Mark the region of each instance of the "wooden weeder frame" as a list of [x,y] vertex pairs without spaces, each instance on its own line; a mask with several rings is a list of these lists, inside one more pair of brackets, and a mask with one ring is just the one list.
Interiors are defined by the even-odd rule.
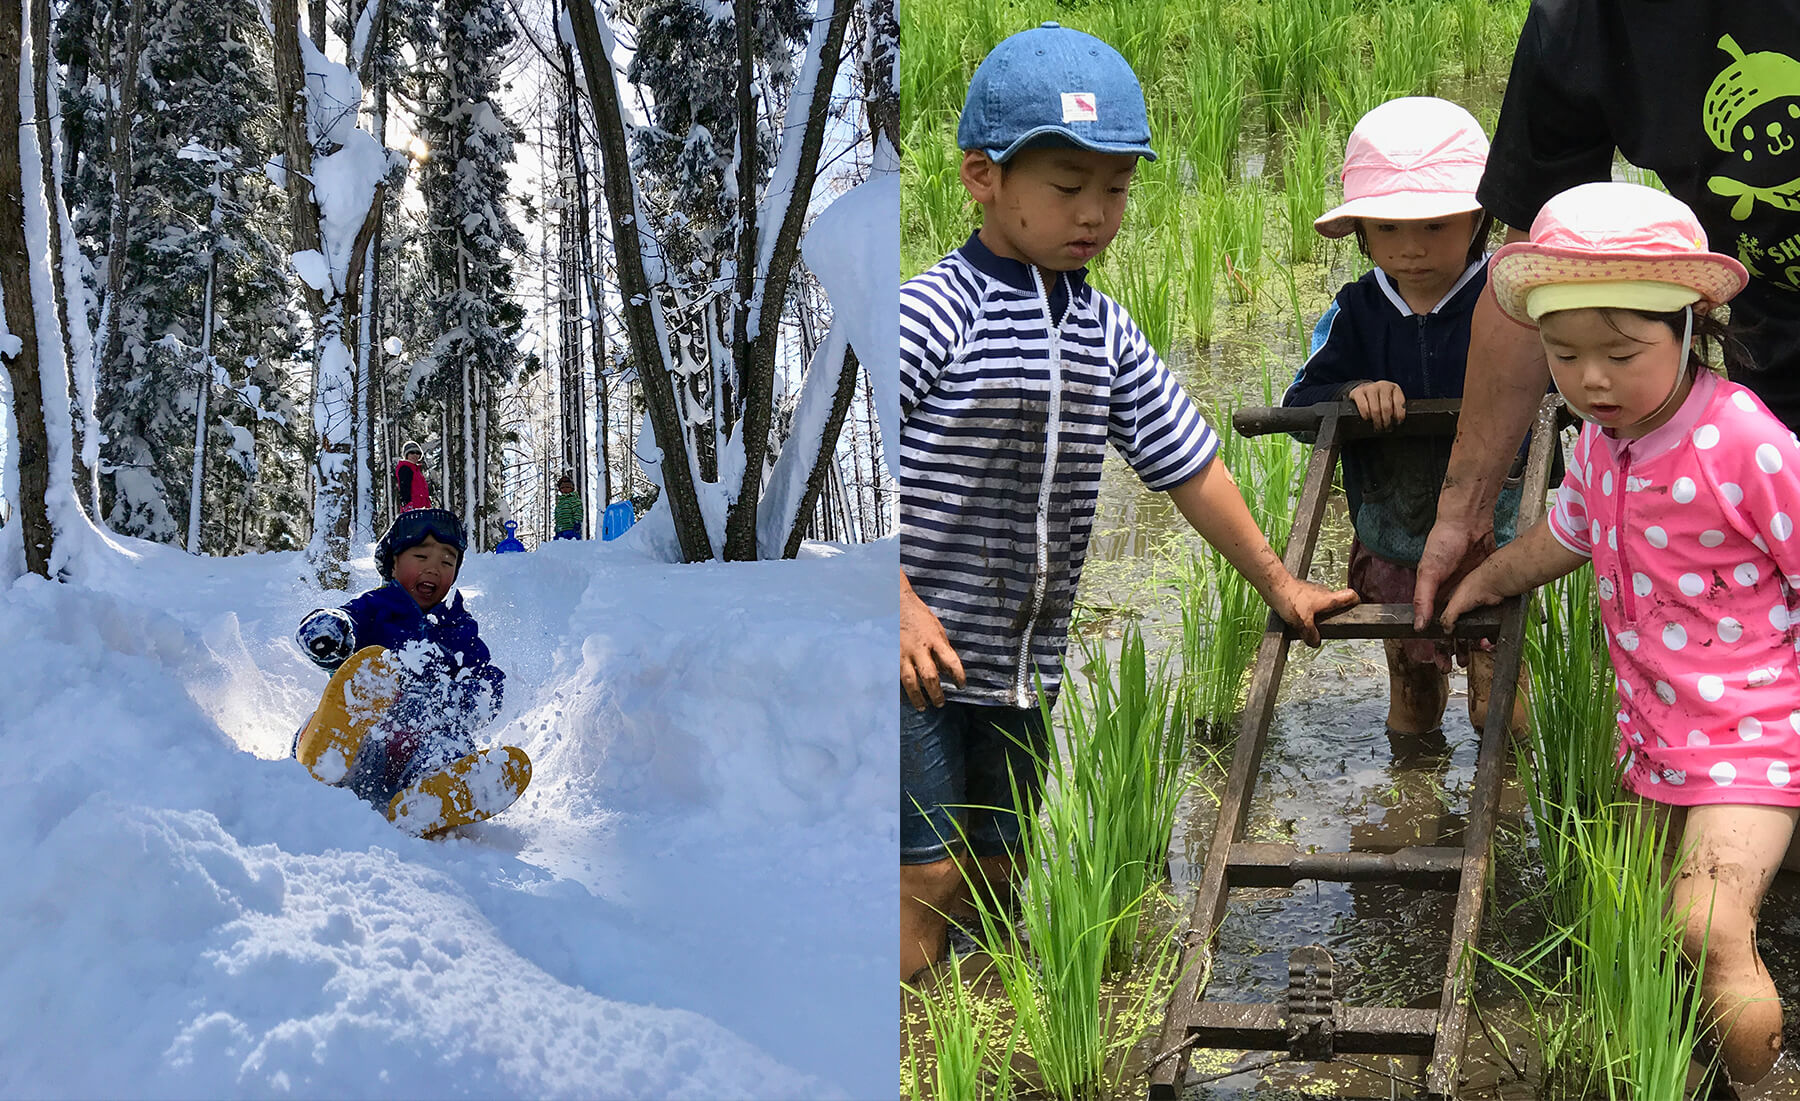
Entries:
[[[1432,1098],[1454,1098],[1466,1027],[1475,946],[1478,940],[1510,723],[1523,653],[1528,594],[1460,618],[1453,637],[1495,639],[1495,669],[1462,848],[1413,846],[1396,852],[1305,853],[1290,845],[1245,842],[1244,833],[1290,642],[1297,636],[1272,612],[1260,644],[1231,767],[1184,939],[1182,960],[1157,1049],[1165,1055],[1151,1070],[1150,1098],[1171,1101],[1178,1096],[1189,1053],[1194,1047],[1286,1051],[1299,1058],[1325,1062],[1339,1053],[1428,1055],[1426,1086]],[[1291,958],[1287,1001],[1245,1004],[1205,1001],[1214,940],[1231,887],[1289,885],[1304,880],[1383,881],[1414,887],[1456,891],[1457,900],[1441,997],[1437,1009],[1346,1008],[1332,998],[1332,960],[1322,947],[1300,946]],[[1241,435],[1317,431],[1286,554],[1286,567],[1298,578],[1308,575],[1342,442],[1374,434],[1347,401],[1296,409],[1246,408],[1233,421]],[[1319,623],[1324,638],[1387,638],[1445,637],[1436,625],[1415,632],[1412,605],[1361,605]],[[1519,532],[1536,523],[1542,514],[1561,399],[1551,396],[1539,408],[1524,477]],[[1398,433],[1408,435],[1454,434],[1460,401],[1410,401]]]

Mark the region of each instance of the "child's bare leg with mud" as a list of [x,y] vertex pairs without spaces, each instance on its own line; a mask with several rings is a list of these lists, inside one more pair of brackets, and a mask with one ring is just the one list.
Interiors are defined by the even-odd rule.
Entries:
[[[1490,651],[1475,650],[1469,655],[1468,682],[1469,718],[1477,734],[1484,732],[1494,677],[1495,654]],[[1514,741],[1522,741],[1529,736],[1529,679],[1527,670],[1521,665],[1508,733]]]
[[1783,1015],[1778,993],[1757,948],[1756,925],[1761,903],[1790,844],[1798,811],[1792,808],[1723,804],[1687,807],[1685,815],[1671,814],[1667,853],[1681,855],[1671,894],[1672,911],[1687,915],[1682,947],[1690,962],[1705,956],[1701,990],[1706,1020],[1734,1083],[1755,1084],[1768,1074],[1780,1052]]

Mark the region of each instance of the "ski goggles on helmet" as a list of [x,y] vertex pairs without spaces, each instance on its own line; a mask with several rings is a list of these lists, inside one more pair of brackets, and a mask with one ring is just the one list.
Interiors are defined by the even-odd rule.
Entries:
[[408,510],[399,515],[382,541],[396,554],[421,542],[429,535],[441,543],[455,547],[459,552],[467,549],[467,537],[460,519],[450,510],[438,508]]
[[411,509],[400,514],[377,545],[376,558],[378,570],[384,579],[391,579],[394,560],[401,553],[420,544],[429,536],[443,544],[455,548],[460,558],[467,553],[467,538],[462,523],[455,513],[443,508]]

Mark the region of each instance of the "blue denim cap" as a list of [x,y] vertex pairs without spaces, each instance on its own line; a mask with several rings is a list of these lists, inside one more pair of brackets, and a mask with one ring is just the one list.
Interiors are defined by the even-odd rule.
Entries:
[[1047,21],[1039,27],[1014,34],[1000,43],[981,63],[972,77],[958,128],[958,148],[982,151],[999,164],[1007,161],[1028,144],[1072,145],[1097,152],[1157,158],[1150,146],[1150,129],[1141,88],[1131,67],[1118,52],[1099,38]]

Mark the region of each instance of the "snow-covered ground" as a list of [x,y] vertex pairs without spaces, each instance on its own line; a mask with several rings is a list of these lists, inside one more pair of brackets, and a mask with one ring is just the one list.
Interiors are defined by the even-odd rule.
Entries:
[[[139,541],[86,557],[76,585],[25,578],[0,595],[0,1097],[885,1097],[894,1090],[897,761],[893,692],[895,543],[811,548],[800,562],[691,566],[657,564],[618,544],[556,543],[529,554],[471,556],[458,581],[508,681],[505,708],[486,741],[522,745],[534,759],[534,782],[515,808],[442,843],[406,838],[347,791],[318,784],[285,751],[327,680],[289,641],[303,613],[347,598],[306,587],[295,554],[207,560]],[[376,583],[372,561],[355,562],[355,592]]]

